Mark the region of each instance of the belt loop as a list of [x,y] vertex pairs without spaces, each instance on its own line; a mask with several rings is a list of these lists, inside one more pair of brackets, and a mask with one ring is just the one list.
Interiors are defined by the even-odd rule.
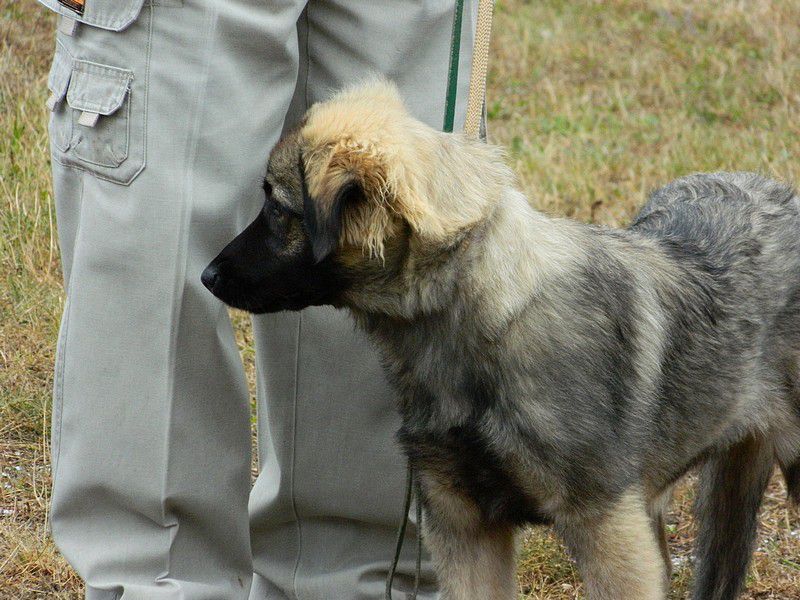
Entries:
[[51,94],[46,102],[47,107],[51,112],[55,110],[55,108],[58,103],[60,99],[56,93]]

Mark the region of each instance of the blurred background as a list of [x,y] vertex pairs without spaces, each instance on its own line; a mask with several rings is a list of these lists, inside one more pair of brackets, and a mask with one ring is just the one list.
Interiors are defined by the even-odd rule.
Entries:
[[[563,0],[499,0],[496,11],[488,95],[489,141],[506,147],[512,165],[533,205],[549,213],[617,227],[626,225],[651,189],[676,177],[697,171],[754,170],[787,181],[800,182],[800,0]],[[46,77],[52,54],[54,19],[32,0],[0,0],[0,600],[45,598],[82,599],[81,584],[47,537],[47,521],[50,478],[48,456],[49,412],[55,342],[63,297],[50,184],[46,132]],[[744,599],[800,599],[800,509],[787,507],[783,482],[774,476],[762,510],[757,548]],[[583,597],[578,575],[557,540],[545,529],[526,533],[519,568],[519,598],[558,600]],[[668,521],[674,567],[672,599],[686,598],[691,571],[692,477],[680,486]],[[247,317],[234,313],[240,345],[253,384],[251,343]]]

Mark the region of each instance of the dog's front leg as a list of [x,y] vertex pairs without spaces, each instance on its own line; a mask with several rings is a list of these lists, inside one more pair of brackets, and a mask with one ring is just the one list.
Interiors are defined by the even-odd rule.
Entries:
[[515,528],[509,525],[485,525],[481,523],[478,510],[470,501],[448,492],[443,492],[441,486],[423,486],[425,493],[424,536],[433,559],[442,593],[441,600],[512,600],[516,599],[515,554]]
[[664,562],[643,499],[638,491],[629,491],[614,505],[609,507],[602,515],[589,518],[566,518],[557,520],[558,527],[577,563],[586,588],[588,600],[664,600],[666,596],[666,574]]

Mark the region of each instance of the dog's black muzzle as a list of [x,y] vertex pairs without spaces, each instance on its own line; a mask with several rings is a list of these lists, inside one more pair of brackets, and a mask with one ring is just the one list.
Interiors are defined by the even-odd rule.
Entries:
[[240,234],[226,246],[204,270],[201,276],[202,284],[218,298],[230,306],[254,313],[265,313],[286,310],[300,310],[312,305],[333,304],[344,286],[336,268],[330,258],[316,264],[309,244],[293,253],[271,241],[268,224],[262,213]]

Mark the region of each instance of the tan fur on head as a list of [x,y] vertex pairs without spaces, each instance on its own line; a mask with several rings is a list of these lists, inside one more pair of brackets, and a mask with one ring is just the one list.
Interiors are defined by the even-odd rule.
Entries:
[[483,144],[472,143],[461,137],[442,134],[415,119],[408,113],[394,84],[382,79],[375,79],[364,84],[341,91],[330,100],[312,107],[301,130],[303,152],[309,195],[315,200],[318,212],[330,211],[338,193],[348,184],[357,183],[363,190],[366,202],[344,208],[341,242],[363,247],[368,254],[382,256],[385,239],[394,233],[401,220],[407,222],[415,233],[427,241],[444,240],[466,225],[476,222],[485,215],[482,199],[491,194],[493,176],[506,185],[510,177],[497,151]]
[[318,204],[318,210],[330,210],[340,189],[354,182],[360,185],[368,201],[366,205],[347,207],[341,239],[347,243],[362,246],[371,255],[382,255],[384,238],[391,231],[395,217],[401,216],[417,229],[423,222],[422,205],[413,186],[413,179],[407,176],[404,165],[414,160],[402,154],[414,145],[408,132],[415,124],[406,111],[396,87],[387,81],[377,80],[367,85],[345,90],[326,103],[313,106],[301,131],[305,146],[304,153],[309,194]]

